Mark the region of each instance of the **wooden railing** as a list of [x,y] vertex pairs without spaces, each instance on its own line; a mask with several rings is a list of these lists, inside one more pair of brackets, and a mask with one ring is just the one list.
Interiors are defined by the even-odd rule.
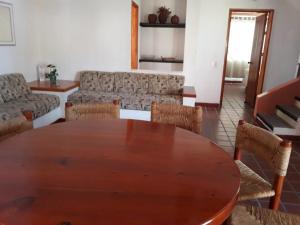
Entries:
[[254,115],[255,119],[258,113],[263,113],[270,114],[275,113],[276,107],[276,105],[293,105],[295,101],[295,96],[299,96],[300,94],[300,77],[297,78],[279,86],[257,96],[256,105],[255,104]]

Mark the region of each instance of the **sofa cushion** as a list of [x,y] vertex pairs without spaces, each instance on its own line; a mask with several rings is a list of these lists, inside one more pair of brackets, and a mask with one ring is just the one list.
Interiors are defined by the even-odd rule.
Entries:
[[135,93],[137,94],[125,93],[111,93],[88,91],[81,90],[74,93],[68,97],[68,101],[74,104],[89,103],[98,103],[111,102],[114,100],[121,100],[121,108],[124,109],[137,110],[141,110],[150,111],[152,102],[155,101],[159,103],[163,103],[182,104],[182,97],[178,95],[159,95],[141,94]]
[[183,76],[173,75],[149,75],[149,94],[176,95],[182,94],[182,90],[184,85],[184,80],[185,80]]
[[126,94],[122,95],[120,95],[121,103],[121,107],[122,109],[135,110],[150,111],[152,102],[154,101],[161,104],[163,103],[168,104],[182,104],[182,99],[180,96],[176,95],[164,95],[136,94],[132,95]]
[[147,94],[149,91],[149,75],[145,74],[134,73],[130,73],[137,78],[137,84],[138,82],[137,86],[136,93],[141,94]]
[[6,121],[10,120],[14,118],[16,118],[23,115],[21,111],[17,109],[13,108],[9,108],[7,109],[2,106],[4,105],[0,105],[0,123]]
[[21,74],[9,74],[1,76],[0,77],[0,94],[5,103],[9,101],[14,100],[23,96],[31,93],[31,91],[25,80],[24,76]]
[[4,102],[4,98],[3,100],[1,93],[0,96],[0,104],[3,104]]
[[131,94],[136,93],[138,86],[138,82],[137,77],[129,73],[121,72],[116,72],[115,75],[115,92],[122,93],[127,93]]
[[74,104],[87,103],[107,103],[115,101],[113,100],[118,100],[120,99],[118,95],[119,94],[114,93],[104,92],[98,92],[86,90],[80,90],[68,96],[68,101]]
[[4,102],[13,99],[13,90],[11,90],[10,86],[9,81],[6,75],[2,75],[1,77],[0,75],[0,95],[1,95]]
[[15,100],[13,100],[1,105],[1,111],[7,112],[8,113],[13,117],[12,113],[19,112],[20,114],[24,111],[32,111],[33,113],[33,119],[36,119],[48,113],[58,107],[59,107],[60,103],[59,97],[53,95],[43,94],[31,94],[24,96]]
[[86,90],[104,92],[113,92],[114,90],[114,84],[115,78],[113,73],[107,72],[88,71],[84,71],[80,73],[80,87],[82,90]]

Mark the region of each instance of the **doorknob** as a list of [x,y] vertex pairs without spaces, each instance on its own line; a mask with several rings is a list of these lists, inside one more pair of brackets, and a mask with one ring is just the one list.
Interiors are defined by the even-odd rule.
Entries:
[[248,64],[252,64],[254,63],[250,61],[249,63],[248,61]]

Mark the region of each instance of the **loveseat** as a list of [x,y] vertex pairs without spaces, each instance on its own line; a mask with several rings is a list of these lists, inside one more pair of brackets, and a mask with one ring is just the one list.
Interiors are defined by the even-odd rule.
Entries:
[[[184,76],[176,75],[167,75],[153,74],[137,73],[115,72],[81,71],[80,74],[80,90],[68,96],[68,102],[73,104],[90,103],[100,103],[111,102],[114,100],[119,100],[121,104],[121,118],[134,119],[150,120],[151,103],[154,102],[161,103],[184,104],[185,91],[184,84],[185,80]],[[195,104],[195,94],[187,96],[194,99],[194,103],[191,103],[193,107]]]
[[0,78],[0,123],[6,121],[22,116],[24,112],[31,112],[31,118],[33,121],[33,125],[38,120],[57,108],[59,107],[60,101],[58,97],[52,95],[42,94],[33,94],[26,82],[25,77],[21,74],[8,74],[6,75],[1,75]]

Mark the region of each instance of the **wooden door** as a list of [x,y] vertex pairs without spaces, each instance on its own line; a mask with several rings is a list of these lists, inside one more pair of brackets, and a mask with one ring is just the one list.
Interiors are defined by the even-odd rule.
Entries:
[[138,69],[138,31],[139,13],[139,8],[137,4],[133,2],[132,3],[131,11],[132,15],[131,21],[132,19],[131,32],[131,69]]
[[265,38],[265,33],[267,18],[267,14],[263,14],[263,15],[257,17],[256,20],[256,24],[254,36],[253,46],[252,50],[251,61],[248,63],[250,64],[248,81],[246,89],[246,97],[245,102],[249,104],[252,107],[256,106],[255,105],[256,100],[258,83],[260,72],[262,56],[262,52]]

